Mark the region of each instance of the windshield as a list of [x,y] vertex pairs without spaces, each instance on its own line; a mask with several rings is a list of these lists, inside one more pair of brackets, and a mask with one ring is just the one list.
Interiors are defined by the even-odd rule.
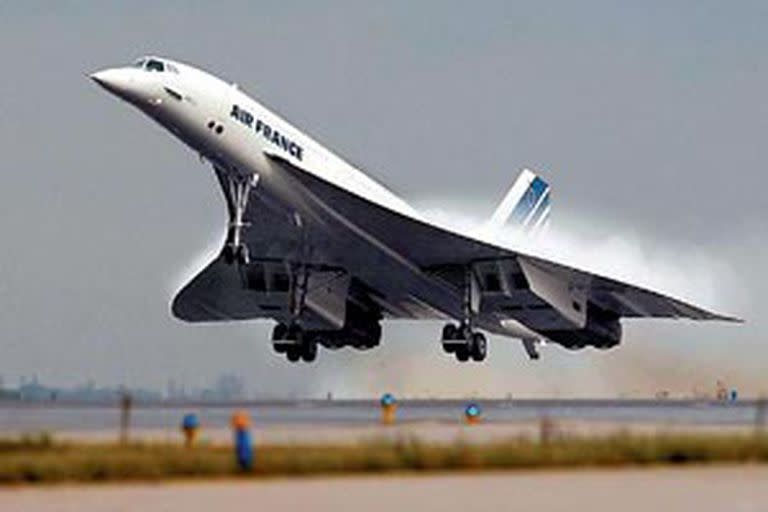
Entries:
[[165,67],[163,63],[163,62],[160,61],[155,59],[150,59],[146,64],[146,70],[149,71],[154,71],[161,72],[165,71]]
[[141,69],[152,72],[168,72],[176,74],[180,74],[178,67],[171,63],[154,57],[143,57],[133,62],[132,67]]

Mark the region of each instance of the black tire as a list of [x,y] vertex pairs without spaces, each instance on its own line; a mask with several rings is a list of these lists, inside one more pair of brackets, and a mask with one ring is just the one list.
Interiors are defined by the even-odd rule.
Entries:
[[295,324],[288,327],[285,339],[297,341],[301,341],[303,334],[302,329],[297,325]]
[[450,323],[444,326],[442,333],[442,340],[454,340],[458,339],[459,330],[454,324]]
[[280,323],[274,327],[272,335],[272,340],[275,341],[284,340],[288,332],[288,328],[284,323]]
[[298,362],[301,357],[301,352],[298,347],[289,347],[286,351],[286,356],[288,360],[289,361],[293,363]]
[[468,361],[469,357],[469,349],[466,347],[458,347],[455,352],[456,359],[460,362],[464,362]]
[[455,352],[457,347],[455,344],[443,344],[442,347],[445,352],[449,354],[451,354]]
[[317,343],[313,340],[306,340],[302,346],[301,355],[302,361],[310,363],[316,360],[318,351],[318,347]]
[[471,352],[471,356],[474,361],[479,362],[484,361],[487,356],[487,341],[485,337],[482,333],[474,333],[472,337]]

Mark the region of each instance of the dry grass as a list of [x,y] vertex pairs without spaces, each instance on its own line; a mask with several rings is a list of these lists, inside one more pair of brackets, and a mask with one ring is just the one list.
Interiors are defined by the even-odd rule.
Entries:
[[[255,467],[249,476],[273,476],[395,472],[492,470],[534,468],[617,466],[660,464],[735,463],[768,462],[768,437],[702,435],[648,436],[619,435],[596,439],[583,438],[559,439],[544,443],[521,439],[483,444],[431,444],[416,440],[368,442],[357,445],[329,446],[257,446]],[[0,484],[51,482],[85,482],[205,477],[229,477],[243,475],[236,466],[231,447],[201,446],[190,449],[177,445],[151,443],[122,445],[57,443],[47,436],[0,441]]]

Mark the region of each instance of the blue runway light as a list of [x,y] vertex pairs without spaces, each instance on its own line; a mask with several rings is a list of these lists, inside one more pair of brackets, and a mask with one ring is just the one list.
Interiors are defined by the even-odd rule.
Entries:
[[192,447],[194,444],[197,437],[200,426],[200,421],[198,415],[194,413],[189,413],[184,415],[182,420],[181,429],[185,439],[185,443],[187,447]]
[[199,428],[200,424],[199,418],[197,414],[193,413],[189,413],[184,416],[182,422],[182,429],[187,430],[191,430]]
[[471,403],[466,406],[465,411],[465,419],[468,424],[473,424],[477,423],[480,419],[482,412],[481,408],[477,403]]
[[382,424],[387,425],[393,425],[396,421],[397,402],[393,394],[389,393],[385,393],[380,400],[380,404],[382,413],[381,420]]

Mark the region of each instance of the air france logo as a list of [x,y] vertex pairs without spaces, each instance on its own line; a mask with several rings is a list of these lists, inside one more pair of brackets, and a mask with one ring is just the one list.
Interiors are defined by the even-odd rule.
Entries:
[[303,148],[260,119],[255,118],[250,112],[237,105],[233,105],[231,111],[230,116],[248,127],[253,129],[257,134],[261,134],[266,140],[277,146],[287,152],[294,157],[301,161],[303,153]]

